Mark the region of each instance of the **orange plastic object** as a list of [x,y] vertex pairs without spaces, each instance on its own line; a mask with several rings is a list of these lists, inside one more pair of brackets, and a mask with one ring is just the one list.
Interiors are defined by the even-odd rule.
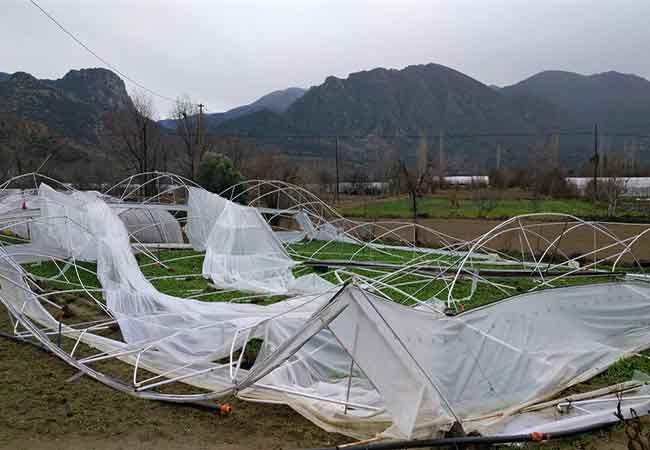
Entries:
[[222,415],[228,415],[232,413],[232,406],[229,404],[223,404],[219,405],[219,414]]

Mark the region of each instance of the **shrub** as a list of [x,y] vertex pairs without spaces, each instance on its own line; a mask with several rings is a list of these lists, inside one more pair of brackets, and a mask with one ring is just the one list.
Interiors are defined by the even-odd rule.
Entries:
[[[208,153],[203,159],[200,164],[197,179],[198,183],[207,190],[218,194],[233,186],[244,180],[239,171],[235,168],[231,160],[222,154]],[[243,191],[243,186],[239,186],[234,192],[230,191],[226,193],[226,197],[230,198],[237,195]],[[236,200],[241,203],[243,200],[240,195]]]

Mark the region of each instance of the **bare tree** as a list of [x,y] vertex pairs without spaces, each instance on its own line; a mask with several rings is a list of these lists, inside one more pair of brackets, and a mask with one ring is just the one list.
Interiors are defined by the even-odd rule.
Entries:
[[[110,114],[105,121],[106,126],[109,131],[109,151],[115,152],[124,166],[129,170],[141,173],[147,173],[161,169],[165,165],[166,155],[162,143],[160,126],[156,122],[152,99],[142,94],[135,94],[132,99],[132,105],[128,110]],[[144,194],[149,195],[153,192],[153,186],[147,183]],[[147,174],[144,178],[145,184],[150,178]]]
[[[421,194],[421,189],[429,175],[429,170],[420,171],[419,168],[409,169],[404,161],[400,159],[399,163],[404,186],[405,186],[410,198],[412,215],[414,225],[417,224],[418,213],[417,210],[418,205],[417,203],[417,199]],[[417,226],[414,226],[414,244],[419,243]]]
[[68,142],[65,138],[53,138],[45,125],[25,119],[10,115],[1,115],[0,120],[0,175],[4,178],[12,175],[39,170]]
[[618,203],[623,194],[626,192],[627,188],[628,179],[617,177],[619,176],[611,176],[604,179],[600,184],[599,189],[606,200],[608,205],[608,209],[607,216],[611,218],[615,216]]
[[615,217],[616,211],[620,199],[627,190],[628,179],[620,176],[628,171],[629,164],[627,155],[623,155],[625,159],[613,158],[608,162],[607,169],[603,172],[606,177],[598,184],[599,194],[603,200],[607,201],[608,207],[607,217]]
[[190,178],[195,179],[198,173],[200,163],[209,148],[201,142],[203,130],[203,126],[200,109],[198,104],[186,95],[178,98],[170,115],[176,124],[176,132],[182,141],[184,148],[188,164],[188,173]]

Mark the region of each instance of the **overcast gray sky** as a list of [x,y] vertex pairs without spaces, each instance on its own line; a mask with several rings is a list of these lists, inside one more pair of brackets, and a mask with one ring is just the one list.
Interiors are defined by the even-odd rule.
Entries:
[[[646,0],[358,0],[36,0],[106,60],[147,87],[173,98],[184,93],[207,104],[212,113],[250,102],[271,91],[292,86],[308,87],[322,83],[328,74],[344,77],[353,72],[379,67],[400,68],[408,65],[434,62],[450,66],[488,84],[509,85],[544,69],[559,69],[587,73],[615,70],[650,77],[650,1]],[[60,78],[70,69],[102,65],[50,22],[28,0],[0,0],[0,72],[27,71],[40,78]],[[166,101],[155,100],[159,114],[164,117],[172,106]]]

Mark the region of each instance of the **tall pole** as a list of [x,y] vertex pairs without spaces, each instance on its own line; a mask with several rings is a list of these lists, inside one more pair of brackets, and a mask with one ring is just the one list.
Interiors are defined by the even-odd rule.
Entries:
[[497,143],[496,154],[496,169],[498,172],[501,168],[501,162],[502,150],[500,142],[498,145]]
[[146,197],[150,189],[150,185],[148,183],[150,177],[149,170],[148,137],[147,132],[148,124],[148,120],[145,116],[143,123],[143,128],[142,132],[143,140],[142,144],[143,146],[143,155],[142,159],[143,163],[144,181],[144,188],[142,194]]
[[198,104],[199,109],[199,113],[197,123],[197,144],[202,147],[202,127],[203,111],[204,105],[202,104]]
[[339,200],[339,138],[340,137],[336,136],[335,154],[336,174],[336,192],[335,190],[336,200],[334,201],[338,202]]
[[439,133],[439,157],[440,179],[441,183],[444,180],[446,165],[444,142],[444,131],[442,128]]
[[201,102],[197,105],[199,108],[199,113],[197,119],[196,142],[196,147],[192,155],[191,154],[192,162],[191,160],[192,177],[193,181],[197,177],[200,163],[203,152],[203,138],[202,134],[203,128],[202,124],[203,122],[203,110],[204,106]]
[[596,122],[594,125],[594,154],[592,159],[594,166],[594,173],[593,171],[594,176],[593,180],[594,190],[594,202],[597,201],[598,195],[598,188],[597,184],[598,180],[599,155],[598,150],[598,127]]

